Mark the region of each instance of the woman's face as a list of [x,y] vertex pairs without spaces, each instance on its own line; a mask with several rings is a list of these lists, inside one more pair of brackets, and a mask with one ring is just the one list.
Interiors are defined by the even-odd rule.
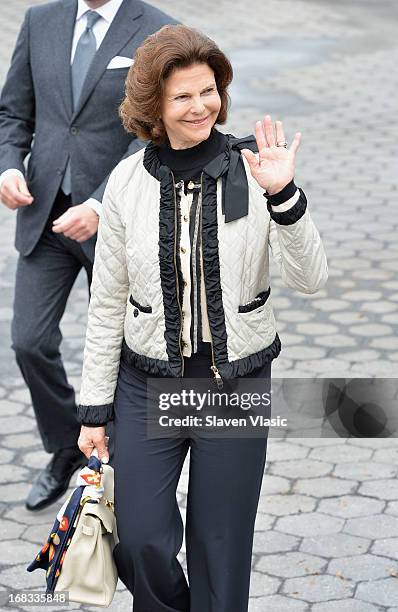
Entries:
[[165,82],[164,93],[161,106],[161,117],[172,148],[179,149],[192,147],[207,139],[220,111],[221,101],[217,88],[213,70],[207,64],[201,63],[174,70]]

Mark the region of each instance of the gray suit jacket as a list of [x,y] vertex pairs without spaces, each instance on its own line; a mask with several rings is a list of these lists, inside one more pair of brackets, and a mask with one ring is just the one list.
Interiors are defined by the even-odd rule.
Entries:
[[[30,8],[26,13],[0,100],[0,173],[10,168],[16,168],[24,172],[24,158],[31,152],[27,172],[28,187],[35,199],[32,205],[18,209],[15,247],[24,255],[30,254],[40,238],[61,183],[69,155],[71,160],[72,202],[78,205],[92,196],[101,202],[109,173],[121,159],[137,151],[144,143],[124,131],[118,116],[118,107],[124,96],[124,82],[129,68],[105,69],[111,59],[118,55],[133,57],[137,48],[147,36],[168,23],[176,23],[172,18],[140,0],[124,0],[92,62],[84,84],[78,106],[73,113],[70,62],[72,41],[77,9],[77,0],[61,0]],[[95,237],[81,244],[88,256],[93,260],[95,241]]]

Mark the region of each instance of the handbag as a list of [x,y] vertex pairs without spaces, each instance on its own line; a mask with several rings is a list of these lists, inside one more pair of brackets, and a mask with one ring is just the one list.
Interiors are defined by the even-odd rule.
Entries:
[[114,512],[114,477],[113,468],[108,465],[102,465],[98,458],[92,455],[87,465],[77,475],[77,487],[63,505],[58,513],[53,527],[47,540],[37,556],[27,569],[31,572],[38,568],[46,569],[47,594],[59,591],[68,591],[70,601],[105,607],[109,606],[113,599],[117,584],[118,577],[112,551],[118,542],[116,523]]

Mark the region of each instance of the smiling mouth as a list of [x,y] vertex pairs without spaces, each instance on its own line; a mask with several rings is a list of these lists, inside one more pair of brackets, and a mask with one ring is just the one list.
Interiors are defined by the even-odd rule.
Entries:
[[199,120],[195,120],[191,121],[187,120],[185,121],[189,123],[192,125],[202,125],[206,123],[209,117],[210,116],[207,116]]

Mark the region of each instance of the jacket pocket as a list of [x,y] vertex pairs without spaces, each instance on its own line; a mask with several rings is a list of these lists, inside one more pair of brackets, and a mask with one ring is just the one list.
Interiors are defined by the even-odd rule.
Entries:
[[265,304],[269,297],[271,291],[270,287],[265,291],[260,292],[252,301],[238,306],[238,313],[248,313],[253,311],[259,308]]
[[147,314],[152,313],[152,307],[149,305],[144,306],[142,305],[134,299],[132,295],[130,295],[129,301],[137,310]]

